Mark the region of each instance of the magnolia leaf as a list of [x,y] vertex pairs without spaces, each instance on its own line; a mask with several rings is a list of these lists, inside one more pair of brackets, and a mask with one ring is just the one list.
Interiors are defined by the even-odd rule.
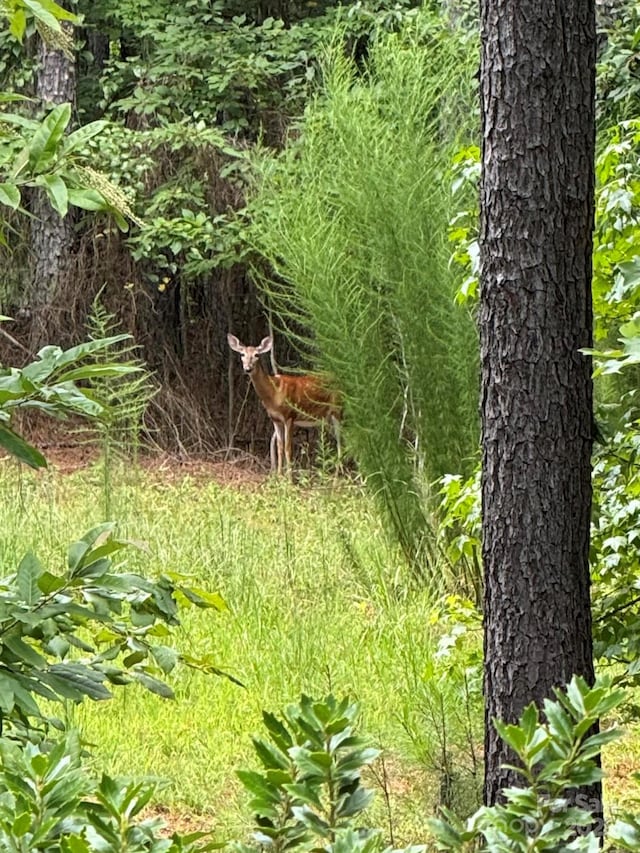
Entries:
[[16,580],[17,586],[23,601],[30,605],[35,604],[43,595],[38,583],[39,579],[43,572],[43,568],[35,555],[31,553],[27,553],[20,562],[16,575]]
[[8,452],[22,462],[33,468],[39,468],[46,467],[47,463],[45,457],[34,447],[28,443],[20,436],[3,423],[0,423],[0,447]]
[[174,699],[175,695],[172,689],[164,682],[141,671],[133,671],[131,674],[133,678],[139,682],[144,687],[151,692],[164,698],[169,699]]
[[178,652],[173,648],[166,646],[154,646],[151,650],[152,655],[158,665],[165,674],[170,673],[175,667],[179,660]]
[[49,670],[51,674],[67,681],[70,687],[76,689],[78,693],[95,700],[102,700],[111,698],[111,693],[103,684],[103,674],[79,663],[60,663],[51,665]]

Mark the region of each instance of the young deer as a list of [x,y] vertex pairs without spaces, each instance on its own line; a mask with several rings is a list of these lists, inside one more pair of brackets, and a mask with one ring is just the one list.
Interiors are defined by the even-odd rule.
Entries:
[[324,421],[330,421],[335,430],[339,457],[340,451],[338,427],[341,413],[337,394],[326,387],[321,380],[312,375],[287,375],[281,374],[269,375],[260,363],[260,356],[271,351],[273,344],[272,336],[265,337],[257,347],[244,346],[234,335],[229,333],[227,337],[230,348],[241,355],[243,370],[248,374],[255,389],[274,426],[274,435],[271,441],[271,468],[275,468],[274,449],[274,438],[277,444],[277,472],[282,474],[283,456],[286,460],[287,470],[291,472],[292,450],[292,435],[294,426],[317,427]]

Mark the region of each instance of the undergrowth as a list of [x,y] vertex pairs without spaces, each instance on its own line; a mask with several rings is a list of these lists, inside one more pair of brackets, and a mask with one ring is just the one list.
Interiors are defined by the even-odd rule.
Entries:
[[[66,722],[79,726],[97,769],[113,774],[160,776],[171,780],[161,799],[174,813],[193,815],[224,838],[235,837],[246,823],[246,804],[233,770],[246,765],[250,750],[250,735],[259,729],[262,709],[281,707],[302,693],[349,695],[363,703],[363,723],[385,755],[371,770],[370,786],[379,789],[373,820],[382,826],[394,825],[396,844],[423,836],[426,818],[448,793],[446,802],[466,813],[477,804],[468,750],[469,738],[478,746],[481,717],[478,691],[465,696],[463,670],[468,648],[477,647],[481,637],[473,624],[447,648],[437,645],[450,628],[427,589],[416,587],[400,551],[390,547],[370,499],[355,486],[302,488],[277,481],[229,487],[199,475],[169,477],[116,465],[110,478],[110,506],[118,508],[118,537],[145,543],[144,548],[127,550],[126,569],[146,574],[182,572],[196,585],[221,593],[229,609],[211,618],[205,613],[187,613],[175,639],[184,654],[206,655],[245,686],[187,669],[168,678],[177,701],[165,701],[126,686],[109,702],[66,707]],[[51,470],[32,475],[4,462],[0,468],[0,495],[6,510],[0,535],[0,554],[6,566],[36,544],[41,560],[57,566],[63,558],[70,533],[101,523],[103,477],[100,462],[66,477]],[[454,794],[449,789],[457,780],[442,775],[452,766],[465,768]],[[474,727],[452,713],[466,702]],[[442,732],[442,713],[452,721]]]

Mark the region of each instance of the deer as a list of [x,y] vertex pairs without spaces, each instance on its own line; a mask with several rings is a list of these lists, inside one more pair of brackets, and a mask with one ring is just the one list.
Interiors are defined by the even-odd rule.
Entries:
[[322,379],[311,374],[268,374],[260,361],[260,356],[270,352],[273,346],[272,336],[264,337],[258,346],[244,346],[234,334],[228,333],[227,338],[230,348],[241,355],[242,366],[272,422],[274,429],[270,447],[271,465],[272,472],[276,467],[275,444],[277,448],[277,474],[282,474],[284,458],[289,476],[292,469],[292,438],[294,426],[317,427],[327,421],[333,426],[340,456],[339,426],[341,411],[338,394],[327,386]]

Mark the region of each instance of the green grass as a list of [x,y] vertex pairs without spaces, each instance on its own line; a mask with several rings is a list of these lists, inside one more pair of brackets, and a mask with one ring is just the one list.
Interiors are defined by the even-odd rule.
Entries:
[[[302,487],[280,482],[224,486],[206,477],[177,477],[124,469],[111,476],[110,506],[121,537],[145,543],[145,548],[127,552],[127,567],[151,575],[173,570],[189,575],[196,583],[223,594],[228,612],[186,610],[175,639],[178,647],[189,654],[212,654],[220,667],[242,681],[243,688],[226,679],[184,669],[171,679],[178,700],[166,702],[135,686],[118,690],[112,701],[66,708],[67,719],[79,727],[93,754],[94,768],[120,774],[148,774],[169,779],[161,799],[175,814],[197,816],[224,837],[240,836],[248,823],[247,800],[233,771],[253,763],[250,736],[260,730],[262,708],[276,711],[301,695],[347,694],[363,703],[363,728],[386,750],[385,765],[375,769],[378,777],[385,775],[396,844],[424,838],[424,821],[437,802],[439,785],[432,771],[438,760],[438,736],[430,727],[434,696],[426,686],[441,628],[429,626],[432,603],[426,590],[411,588],[410,574],[400,555],[388,542],[369,499],[355,485]],[[99,465],[71,474],[22,472],[5,462],[0,470],[0,498],[5,508],[0,543],[5,573],[10,572],[27,549],[55,568],[63,562],[68,544],[104,519]],[[387,828],[390,814],[380,791],[372,820]]]

